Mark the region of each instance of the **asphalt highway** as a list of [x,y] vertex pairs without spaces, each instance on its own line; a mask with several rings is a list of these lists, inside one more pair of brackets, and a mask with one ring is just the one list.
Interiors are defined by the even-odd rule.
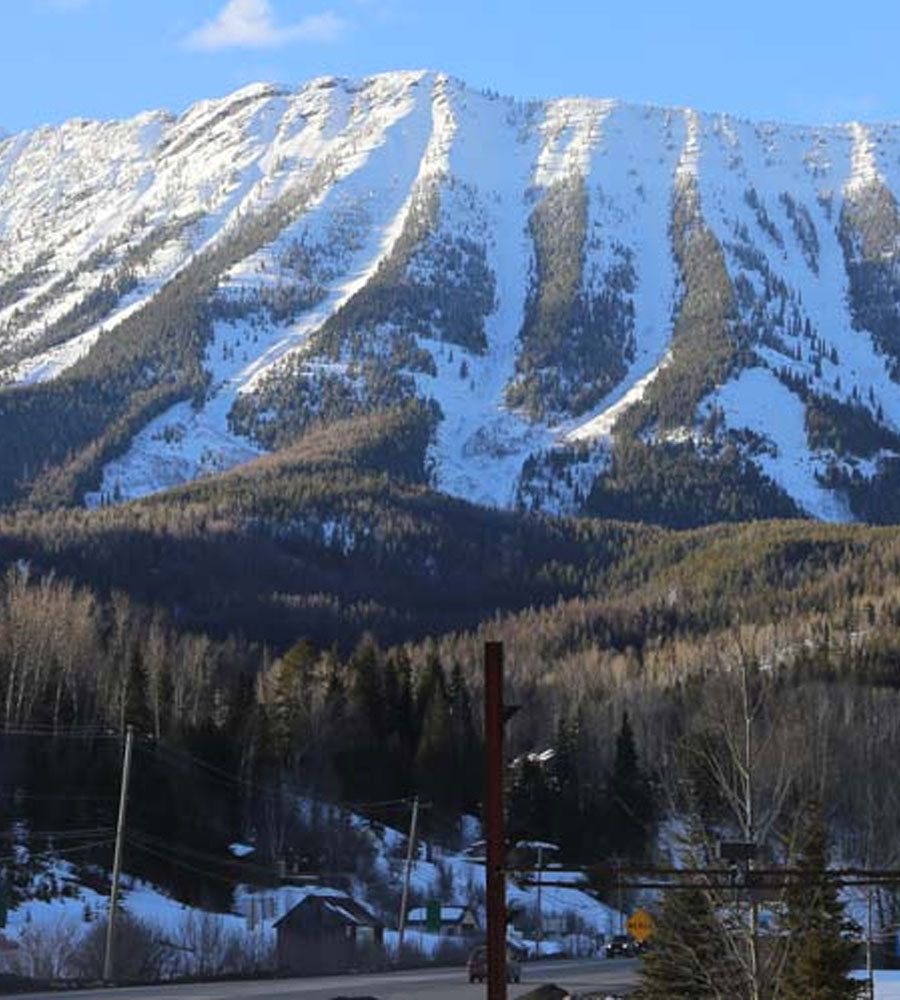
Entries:
[[[62,994],[58,992],[27,994],[28,1000],[135,1000],[281,1000],[325,1000],[374,998],[378,1000],[475,1000],[486,996],[485,985],[468,984],[464,967],[308,978],[198,983],[144,987],[79,990]],[[570,991],[579,992],[603,989],[612,994],[623,994],[636,985],[636,960],[567,960],[524,964],[521,984],[511,985],[508,991],[509,1000],[515,1000],[541,983],[553,983]]]

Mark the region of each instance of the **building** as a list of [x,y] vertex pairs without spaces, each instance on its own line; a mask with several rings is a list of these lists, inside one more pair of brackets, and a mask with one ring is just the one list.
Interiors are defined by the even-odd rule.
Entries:
[[418,907],[408,910],[406,925],[410,930],[427,931],[447,936],[468,937],[479,932],[479,922],[471,907],[460,905],[441,905],[438,913],[438,907],[434,905],[430,907]]
[[383,957],[383,924],[363,905],[346,894],[334,892],[329,894],[310,893],[274,923],[277,936],[277,962],[279,970],[294,973],[321,973],[379,966]]

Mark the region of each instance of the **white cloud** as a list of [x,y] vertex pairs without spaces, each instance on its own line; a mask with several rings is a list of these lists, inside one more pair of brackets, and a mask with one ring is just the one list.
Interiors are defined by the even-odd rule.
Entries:
[[321,43],[333,42],[342,35],[348,26],[347,22],[331,10],[307,16],[294,24],[277,25],[270,0],[229,0],[214,19],[201,26],[187,37],[186,44],[191,48],[212,51],[229,48],[274,48],[294,42]]

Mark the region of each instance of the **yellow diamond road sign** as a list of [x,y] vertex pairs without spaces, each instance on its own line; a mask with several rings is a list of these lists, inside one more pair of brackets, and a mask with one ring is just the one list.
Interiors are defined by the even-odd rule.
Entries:
[[638,909],[629,917],[626,925],[628,933],[639,943],[643,943],[653,935],[654,931],[654,923],[652,918],[649,913],[642,909]]

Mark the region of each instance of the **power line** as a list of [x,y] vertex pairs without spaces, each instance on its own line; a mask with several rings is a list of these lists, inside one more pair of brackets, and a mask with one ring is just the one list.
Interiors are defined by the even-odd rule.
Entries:
[[[283,798],[285,792],[270,788],[247,779],[239,778],[222,769],[203,761],[186,751],[169,746],[159,740],[149,745],[138,743],[139,749],[150,752],[151,745],[154,750],[162,751],[164,757],[168,758],[168,762],[184,767],[194,766],[208,772],[217,783],[232,790],[236,787],[248,789],[262,795],[267,795],[272,797]],[[158,754],[150,754],[157,758]]]
[[[257,862],[251,862],[233,857],[229,858],[182,845],[177,845],[139,830],[132,829],[128,838],[136,843],[143,842],[144,846],[162,851],[186,855],[197,860],[198,864],[204,862],[234,869],[237,876],[258,874],[282,878],[282,867],[276,864],[268,865]],[[295,872],[289,877],[296,878],[324,878],[346,876],[347,872]]]
[[210,871],[178,859],[170,854],[141,843],[133,834],[128,834],[126,838],[130,845],[156,858],[191,872],[216,879],[232,887],[238,879],[226,877],[220,873]]
[[5,831],[0,831],[0,839],[16,841],[40,838],[61,840],[81,838],[87,836],[95,836],[114,832],[114,827],[94,827],[87,828],[64,830],[33,830],[24,828],[20,831],[11,830]]
[[[114,837],[105,840],[95,841],[73,847],[56,849],[34,852],[28,849],[29,860],[49,857],[66,856],[73,854],[97,849],[110,846],[114,843]],[[17,855],[0,856],[0,864],[13,864],[21,861],[21,857]]]
[[23,791],[17,787],[10,787],[6,788],[0,787],[0,797],[7,796],[14,799],[41,801],[96,802],[116,802],[115,796],[109,795],[96,795],[44,793],[35,793]]
[[[149,752],[151,747],[160,749],[172,760],[183,766],[190,763],[206,771],[221,783],[233,787],[244,788],[256,794],[269,797],[281,801],[287,796],[296,794],[285,788],[280,789],[251,779],[238,777],[217,766],[210,763],[181,748],[174,747],[161,740],[156,740],[149,744],[138,744],[139,748]],[[412,801],[412,795],[407,797],[369,802],[341,802],[319,803],[322,808],[350,809],[370,809],[408,806]],[[430,804],[424,803],[419,808],[428,808]]]
[[261,864],[257,862],[249,862],[232,857],[228,858],[183,845],[177,845],[139,830],[132,830],[129,836],[145,841],[150,845],[162,850],[173,851],[204,861],[225,866],[237,867],[240,871],[251,868],[263,873],[276,875],[280,872],[278,866]]
[[119,734],[113,732],[107,727],[92,729],[66,730],[30,726],[26,727],[0,727],[0,737],[27,737],[77,740],[87,741],[108,740],[117,740],[121,738]]

